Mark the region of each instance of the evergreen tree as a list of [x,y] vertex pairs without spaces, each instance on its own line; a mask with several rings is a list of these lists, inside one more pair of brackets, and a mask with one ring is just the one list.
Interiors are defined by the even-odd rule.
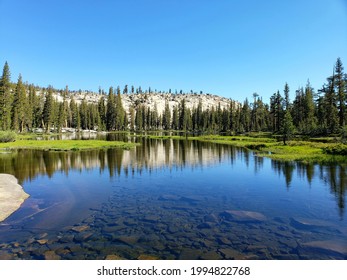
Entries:
[[53,90],[52,86],[49,86],[48,88],[48,92],[46,93],[44,106],[43,108],[42,117],[43,125],[42,125],[46,132],[50,132],[49,131],[54,120],[53,103]]
[[162,125],[164,130],[170,130],[171,126],[171,114],[169,106],[169,103],[166,99],[165,103],[164,112],[163,111]]
[[90,122],[88,116],[88,108],[87,103],[85,98],[84,98],[81,103],[79,108],[80,122],[81,128],[85,130],[90,128],[89,126]]
[[295,128],[293,124],[292,118],[289,110],[286,110],[284,116],[282,127],[281,131],[283,139],[283,143],[284,145],[288,144],[285,142],[290,139],[294,133]]
[[250,131],[251,119],[251,111],[247,97],[246,100],[244,102],[240,114],[241,112],[240,129],[242,129],[238,132],[248,132]]
[[345,77],[343,71],[344,69],[340,58],[338,58],[336,63],[335,66],[335,75],[334,80],[335,78],[335,84],[337,93],[338,111],[339,124],[340,128],[344,127],[346,123],[346,82]]
[[123,130],[125,129],[124,124],[124,119],[125,111],[122,105],[122,103],[120,91],[119,86],[117,89],[117,95],[115,101],[115,129],[118,130]]
[[9,130],[11,127],[11,106],[12,102],[11,89],[10,72],[9,67],[7,62],[5,62],[5,64],[3,68],[3,72],[0,81],[0,129],[5,130]]
[[270,102],[270,115],[272,126],[272,131],[274,132],[278,132],[280,129],[282,125],[281,121],[283,118],[283,99],[278,90],[276,94],[275,92],[271,97]]
[[78,123],[79,115],[78,108],[76,102],[75,103],[73,96],[70,101],[70,106],[69,104],[71,115],[70,126],[73,128],[79,128]]
[[304,105],[304,117],[305,121],[304,132],[305,134],[309,134],[313,132],[316,129],[317,121],[315,114],[314,93],[313,89],[311,86],[309,81],[308,81],[305,88]]
[[289,110],[290,108],[289,90],[289,87],[287,83],[285,83],[284,92],[284,108],[285,110]]
[[64,112],[65,108],[64,110],[64,103],[62,102],[60,103],[59,104],[58,118],[57,123],[57,132],[60,133],[62,132],[62,128],[64,125],[64,114],[65,116]]
[[98,103],[98,110],[100,118],[99,130],[105,130],[106,128],[106,114],[105,99],[103,95],[99,100]]
[[108,131],[115,130],[116,126],[116,116],[115,99],[113,91],[113,87],[110,87],[107,101],[106,110],[106,128]]
[[16,131],[23,132],[25,127],[28,123],[27,122],[28,118],[27,113],[28,108],[25,87],[22,81],[22,77],[20,74],[18,80],[15,90],[12,107],[12,129]]
[[172,129],[177,130],[179,129],[179,115],[177,106],[175,106],[173,107],[172,120]]
[[135,130],[135,110],[132,106],[129,108],[130,122],[130,130],[133,131]]
[[329,77],[328,80],[328,85],[324,85],[321,91],[325,94],[324,97],[324,110],[327,117],[326,122],[327,126],[327,130],[326,133],[329,134],[336,133],[338,132],[339,124],[338,112],[337,103],[337,96],[335,90],[335,76],[333,73],[333,76]]

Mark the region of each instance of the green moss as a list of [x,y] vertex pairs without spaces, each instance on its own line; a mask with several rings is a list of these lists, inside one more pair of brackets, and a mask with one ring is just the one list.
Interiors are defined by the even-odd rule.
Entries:
[[117,141],[92,140],[38,140],[28,140],[17,140],[16,142],[8,143],[0,143],[0,149],[31,149],[52,150],[57,151],[80,150],[93,149],[112,148],[116,148],[129,149],[135,146],[137,144]]

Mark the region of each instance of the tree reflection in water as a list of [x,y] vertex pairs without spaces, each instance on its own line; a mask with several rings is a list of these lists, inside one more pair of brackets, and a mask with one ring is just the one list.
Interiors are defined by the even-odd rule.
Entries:
[[[100,172],[108,171],[111,177],[131,174],[140,173],[144,170],[150,171],[162,168],[197,168],[219,163],[227,157],[231,164],[241,159],[248,168],[253,161],[255,174],[261,172],[263,168],[265,159],[261,157],[254,156],[253,152],[231,146],[196,141],[184,140],[140,138],[141,145],[130,150],[112,149],[105,150],[75,151],[64,152],[31,150],[19,150],[8,153],[0,153],[0,173],[6,173],[15,175],[21,184],[27,180],[32,180],[36,177],[42,175],[52,177],[55,172],[63,172],[67,175],[72,171],[99,168]],[[325,166],[292,162],[272,161],[271,166],[273,171],[284,177],[286,186],[289,190],[292,184],[294,171],[301,178],[306,179],[310,187],[315,177],[329,187],[336,200],[342,218],[344,212],[346,191],[346,166],[338,165]],[[119,135],[113,135],[109,137],[119,140]]]

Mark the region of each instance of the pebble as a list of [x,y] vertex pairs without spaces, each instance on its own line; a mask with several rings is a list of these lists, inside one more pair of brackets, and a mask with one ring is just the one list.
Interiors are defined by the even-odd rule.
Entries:
[[89,226],[85,225],[80,225],[82,226],[78,226],[72,227],[72,230],[76,232],[81,232],[86,230],[89,229]]
[[107,255],[105,259],[106,260],[123,260],[125,259],[115,254],[111,254],[113,255]]
[[53,251],[46,251],[44,254],[45,261],[46,260],[59,260],[62,258]]

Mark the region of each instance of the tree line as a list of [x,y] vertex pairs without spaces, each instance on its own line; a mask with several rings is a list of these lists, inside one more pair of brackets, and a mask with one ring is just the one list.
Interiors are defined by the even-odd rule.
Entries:
[[[293,101],[290,100],[290,90],[289,85],[285,83],[282,94],[279,90],[272,95],[268,104],[255,92],[251,100],[245,99],[242,103],[231,100],[228,107],[217,106],[203,110],[202,101],[195,107],[191,108],[186,105],[186,100],[182,99],[177,106],[170,108],[167,100],[163,112],[158,112],[156,105],[152,109],[144,103],[134,104],[126,111],[123,106],[120,88],[109,87],[108,95],[99,89],[100,98],[97,103],[88,103],[85,98],[78,104],[74,99],[74,95],[70,93],[68,87],[59,91],[62,101],[57,101],[53,96],[54,90],[52,85],[45,89],[36,87],[32,84],[23,83],[22,76],[18,77],[17,83],[12,83],[8,63],[5,63],[0,81],[0,130],[12,130],[20,132],[30,131],[35,128],[41,128],[48,132],[52,130],[60,133],[64,127],[105,131],[117,131],[130,130],[134,131],[153,130],[175,130],[199,132],[240,134],[250,132],[270,132],[283,135],[284,142],[293,134],[312,135],[321,135],[346,134],[347,112],[347,77],[340,58],[337,58],[332,74],[321,88],[315,91],[309,82],[303,87],[296,89]],[[122,93],[142,94],[141,86],[136,91],[132,85],[130,91],[126,85]],[[152,93],[150,88],[145,94]]]

